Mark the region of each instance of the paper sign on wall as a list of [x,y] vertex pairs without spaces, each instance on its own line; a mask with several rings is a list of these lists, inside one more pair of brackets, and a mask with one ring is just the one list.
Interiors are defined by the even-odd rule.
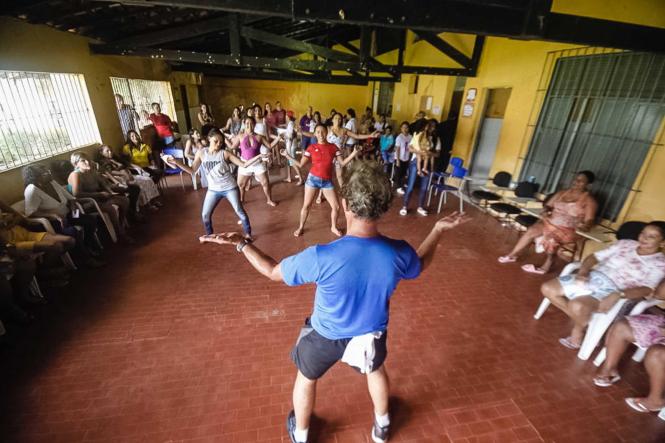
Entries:
[[439,115],[441,112],[441,107],[438,105],[437,105],[433,107],[432,113],[435,115]]
[[466,103],[463,107],[462,117],[469,117],[472,115],[474,107],[473,104],[469,103]]

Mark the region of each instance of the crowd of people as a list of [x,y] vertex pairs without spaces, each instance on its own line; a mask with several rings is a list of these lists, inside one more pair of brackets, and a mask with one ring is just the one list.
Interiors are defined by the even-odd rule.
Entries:
[[[286,182],[305,185],[304,199],[295,236],[303,235],[311,205],[325,198],[331,209],[331,232],[338,237],[343,235],[337,223],[341,204],[347,223],[347,233],[352,233],[352,226],[376,220],[353,207],[390,200],[394,193],[402,196],[403,202],[399,215],[409,214],[409,201],[414,191],[418,193],[417,214],[428,216],[425,201],[431,171],[446,169],[450,156],[448,141],[441,138],[439,123],[420,112],[413,123],[401,122],[396,132],[384,115],[375,119],[370,108],[358,119],[353,108],[339,114],[334,108],[326,119],[310,106],[297,122],[294,113],[267,104],[263,108],[256,104],[246,110],[237,106],[222,130],[229,150],[239,149],[243,161],[257,161],[255,174],[262,174],[270,165],[281,166],[280,155],[286,158]],[[587,257],[576,275],[560,277],[543,283],[542,293],[573,320],[573,330],[559,342],[568,349],[578,349],[593,312],[607,312],[621,297],[633,300],[656,298],[665,299],[665,223],[653,222],[646,225],[637,240],[620,240],[612,246]],[[348,340],[342,347],[335,340],[356,338],[376,329],[348,332],[330,331],[314,318],[330,314],[328,295],[334,293],[336,285],[327,279],[327,272],[309,274],[295,269],[306,260],[319,264],[319,269],[340,269],[333,254],[307,251],[278,263],[250,245],[251,233],[237,208],[235,196],[231,201],[245,228],[245,237],[207,232],[201,242],[233,243],[264,276],[291,284],[317,281],[317,295],[312,322],[305,327],[292,356],[299,370],[294,389],[294,412],[289,416],[287,425],[293,442],[305,441],[316,381],[330,365],[344,357],[339,353],[350,346]],[[560,249],[580,242],[579,231],[589,231],[596,222],[598,205],[591,191],[595,176],[592,171],[581,171],[576,174],[569,187],[547,197],[541,219],[527,230],[510,252],[498,258],[500,264],[514,263],[531,244],[546,257],[542,265],[526,264],[521,267],[525,272],[540,275],[550,274]],[[598,386],[609,386],[619,381],[617,361],[630,342],[649,348],[645,362],[650,376],[651,390],[648,397],[626,399],[628,405],[641,412],[658,410],[664,406],[665,368],[665,315],[658,309],[655,314],[630,317],[617,323],[607,335],[608,361],[593,382]],[[385,388],[380,361],[373,361],[380,369],[376,377],[367,376],[376,414],[372,437],[374,441],[385,441],[389,422],[379,397]],[[362,170],[371,177],[378,169],[364,169],[362,159],[369,160],[391,180],[383,186],[361,180]],[[385,359],[384,344],[375,335],[376,354]],[[344,261],[352,266],[357,257],[340,253]],[[270,185],[258,178],[270,203]],[[237,185],[242,191],[247,182],[239,172]],[[316,340],[302,341],[312,331],[317,333]],[[204,225],[211,212],[204,207]],[[311,347],[330,350],[322,354]],[[358,183],[348,183],[349,177],[355,177]],[[296,156],[298,145],[302,156]],[[455,225],[463,220],[454,218]]]
[[[0,235],[3,241],[0,287],[0,314],[18,321],[29,321],[30,315],[24,305],[42,300],[35,288],[35,274],[43,286],[66,286],[69,274],[60,263],[64,254],[72,254],[77,265],[95,268],[104,265],[103,232],[132,246],[132,227],[143,222],[162,206],[160,186],[165,168],[177,168],[199,179],[206,192],[201,211],[203,227],[202,243],[232,244],[265,277],[291,285],[317,283],[313,314],[303,329],[291,355],[298,369],[294,390],[294,410],[288,415],[287,426],[292,443],[306,443],[317,380],[340,359],[366,374],[375,414],[372,440],[385,443],[389,437],[388,380],[385,366],[389,298],[400,279],[416,278],[430,263],[441,234],[467,221],[466,215],[454,214],[439,220],[419,248],[380,235],[377,224],[396,194],[402,200],[399,215],[408,216],[411,196],[417,191],[417,215],[428,216],[425,200],[432,171],[447,169],[453,140],[442,135],[442,124],[420,112],[413,122],[404,121],[394,126],[385,115],[374,116],[369,106],[359,118],[351,107],[342,114],[333,109],[325,117],[310,106],[299,118],[279,102],[236,106],[227,120],[217,121],[208,105],[202,104],[197,115],[199,125],[179,140],[177,126],[155,102],[148,117],[141,117],[116,94],[116,104],[126,143],[118,152],[103,144],[94,159],[83,152],[72,153],[70,162],[54,161],[49,168],[35,164],[24,167],[25,201],[22,209],[0,204]],[[566,348],[579,349],[592,313],[608,311],[619,299],[665,299],[665,222],[648,222],[636,240],[622,240],[585,258],[578,273],[549,280],[542,284],[542,294],[573,320],[573,330],[559,341]],[[330,230],[338,239],[329,244],[313,246],[278,263],[254,245],[250,218],[243,204],[254,180],[258,181],[268,207],[278,206],[271,193],[275,177],[294,186],[304,186],[303,202],[294,236],[303,236],[312,205],[326,200],[330,208]],[[597,204],[590,189],[595,177],[591,171],[580,171],[568,188],[548,197],[541,220],[528,229],[511,250],[497,259],[500,264],[515,263],[530,245],[547,255],[543,265],[524,264],[523,271],[543,276],[552,270],[559,249],[579,240],[578,231],[590,230],[596,220]],[[618,321],[607,335],[608,359],[593,383],[604,388],[620,381],[617,363],[630,342],[649,349],[645,362],[652,384],[648,397],[626,399],[630,407],[643,413],[665,408],[665,315],[658,311]],[[215,233],[212,214],[223,199],[229,200],[243,233]],[[54,232],[40,232],[30,225],[30,217],[48,217]],[[183,148],[179,158],[163,151],[168,148]],[[150,143],[143,137],[150,126],[154,129]],[[378,267],[392,271],[385,274],[373,272]],[[347,227],[339,227],[340,211]],[[372,288],[372,298],[365,295],[366,288]]]
[[139,225],[147,222],[150,214],[158,211],[163,205],[159,183],[163,175],[160,160],[150,146],[142,142],[137,130],[129,129],[126,143],[117,153],[108,145],[100,145],[93,156],[81,151],[72,153],[69,160],[53,160],[49,165],[33,164],[25,166],[22,171],[24,186],[24,200],[13,205],[0,201],[0,271],[2,275],[0,289],[0,337],[6,333],[3,321],[24,323],[32,320],[31,306],[46,302],[41,288],[56,288],[68,286],[73,270],[82,267],[95,269],[105,265],[105,250],[108,242],[118,241],[127,245],[136,244],[131,232]]

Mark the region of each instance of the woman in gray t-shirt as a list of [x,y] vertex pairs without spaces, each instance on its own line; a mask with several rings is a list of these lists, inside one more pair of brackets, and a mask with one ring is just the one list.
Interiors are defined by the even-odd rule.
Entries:
[[230,165],[232,163],[240,167],[247,167],[262,159],[260,154],[248,160],[242,160],[230,152],[224,149],[224,137],[221,132],[214,130],[208,134],[209,146],[197,151],[191,167],[170,156],[162,156],[163,160],[172,167],[178,167],[191,175],[200,168],[207,178],[208,188],[204,201],[202,211],[202,218],[206,235],[213,234],[212,215],[217,205],[223,198],[227,198],[242,223],[245,237],[251,240],[251,228],[249,219],[242,205],[237,183],[232,173]]

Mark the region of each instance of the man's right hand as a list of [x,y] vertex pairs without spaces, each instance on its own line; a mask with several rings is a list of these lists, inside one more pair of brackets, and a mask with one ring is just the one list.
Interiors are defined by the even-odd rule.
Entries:
[[452,229],[456,227],[469,221],[471,218],[465,214],[456,212],[444,217],[437,221],[434,228],[440,232]]
[[213,234],[201,236],[199,238],[200,243],[208,243],[226,244],[237,245],[245,240],[242,234],[235,232],[229,232],[227,233]]

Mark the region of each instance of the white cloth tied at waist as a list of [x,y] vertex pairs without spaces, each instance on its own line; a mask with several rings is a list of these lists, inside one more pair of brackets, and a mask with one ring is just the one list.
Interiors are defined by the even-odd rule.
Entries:
[[362,374],[373,372],[373,362],[375,355],[375,347],[374,345],[375,339],[380,339],[383,333],[381,330],[377,332],[373,332],[352,338],[347,345],[341,360],[351,366],[358,368]]

